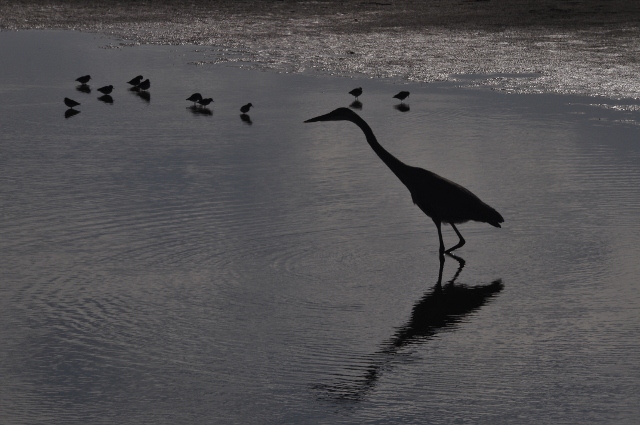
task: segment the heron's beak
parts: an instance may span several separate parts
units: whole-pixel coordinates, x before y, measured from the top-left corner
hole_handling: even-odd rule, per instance
[[[321,121],[328,121],[331,119],[329,118],[330,112],[329,114],[325,114],[317,117],[306,120],[304,123],[316,122]]]

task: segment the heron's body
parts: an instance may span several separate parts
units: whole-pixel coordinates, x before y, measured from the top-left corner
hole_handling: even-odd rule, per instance
[[[65,97],[64,100],[65,105],[70,108],[73,108],[80,105],[81,104],[71,99]]]
[[[139,85],[142,80],[143,80],[143,76],[141,75],[139,75],[129,81],[128,82],[129,85],[135,86]]]
[[[108,95],[112,92],[113,88],[113,86],[111,85],[109,85],[96,89],[100,92],[106,95]]]
[[[350,91],[349,94],[350,94],[355,97],[356,100],[358,100],[359,96],[362,95],[363,90],[362,90],[361,86]]]
[[[452,251],[464,245],[465,241],[455,225],[469,221],[485,222],[499,228],[503,220],[502,216],[494,209],[482,201],[478,197],[462,186],[425,169],[410,166],[397,159],[380,145],[368,124],[358,114],[347,108],[339,108],[328,114],[313,118],[304,122],[348,120],[359,126],[364,133],[370,146],[379,157],[409,190],[413,201],[423,212],[433,220],[438,230],[440,245],[440,254]],[[447,223],[452,226],[459,238],[459,243],[453,247],[445,251],[441,230],[441,223]]]
[[[213,100],[212,98],[204,98],[197,101],[201,106],[207,106],[214,101]]]
[[[250,109],[253,105],[251,103],[247,103],[249,104],[243,105],[240,109],[240,111],[244,114],[246,114]]]
[[[80,84],[84,84],[88,83],[88,82],[91,78],[91,76],[89,75],[84,75],[86,76],[82,76],[76,79]]]

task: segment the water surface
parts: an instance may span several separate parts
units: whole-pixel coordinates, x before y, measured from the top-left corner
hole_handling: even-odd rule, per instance
[[[620,102],[576,96],[506,94],[474,87],[477,78],[461,83],[404,84],[398,81],[281,74],[218,65],[192,66],[202,54],[195,47],[144,46],[122,49],[99,48],[113,42],[93,34],[33,32],[0,33],[1,160],[0,289],[0,418],[7,423],[433,423],[634,423],[640,412],[640,300],[638,294],[640,219],[640,156],[637,108],[617,108]],[[413,205],[408,192],[368,147],[360,130],[349,123],[302,124],[304,120],[353,102],[347,91],[363,86],[361,116],[370,123],[380,142],[402,161],[432,170],[469,188],[506,217],[502,230],[474,222],[459,226],[468,243],[444,264],[443,288],[436,287],[439,268],[436,226]],[[210,114],[194,113],[185,99],[195,91],[214,98]],[[148,100],[127,89],[125,82],[140,73],[152,81]],[[113,104],[98,101],[97,87],[114,84]],[[79,114],[65,119],[64,96],[80,101]],[[74,78],[91,73],[91,93],[78,92]],[[392,96],[400,90],[412,91],[404,114]],[[251,126],[240,118],[239,106],[252,101]],[[445,243],[455,244],[455,233],[445,226]]]

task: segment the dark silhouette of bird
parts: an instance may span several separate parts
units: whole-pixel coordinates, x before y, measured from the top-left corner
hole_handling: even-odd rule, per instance
[[[455,225],[469,221],[485,222],[497,228],[504,221],[503,217],[494,209],[482,201],[475,195],[465,188],[432,172],[416,167],[409,166],[396,158],[382,147],[377,140],[368,124],[356,113],[348,108],[339,108],[329,113],[307,120],[305,123],[323,121],[349,121],[355,124],[364,132],[367,142],[379,157],[409,190],[413,201],[426,215],[432,219],[437,228],[440,243],[439,252],[441,256],[463,246],[466,242]],[[459,243],[445,251],[441,228],[442,222],[450,224],[459,238]]]
[[[68,107],[73,109],[75,107],[80,105],[80,103],[66,97],[65,96],[64,101],[65,105]]]
[[[80,82],[82,84],[87,84],[91,77],[90,75],[84,75],[86,76],[82,76],[76,79],[76,81]]]
[[[112,91],[113,90],[113,86],[112,85],[108,85],[97,89],[97,90],[105,95],[109,95]]]
[[[145,91],[149,89],[150,87],[150,83],[149,79],[146,79],[136,86],[137,89]]]
[[[247,103],[249,104],[243,105],[240,109],[240,110],[243,114],[247,114],[245,113],[249,112],[250,108],[253,106],[252,103]]]
[[[204,98],[197,101],[198,104],[205,107],[209,105],[209,104],[213,102],[213,99],[211,98]]]
[[[410,92],[406,91],[400,91],[399,93],[392,97],[399,99],[402,103],[410,94]]]
[[[194,107],[195,105],[195,103],[201,100],[202,100],[202,95],[199,93],[194,93],[185,100],[190,101],[194,103]]]
[[[360,95],[361,95],[363,91],[361,87],[359,87],[350,91],[349,94],[350,94],[355,97],[355,98],[357,101]]]
[[[142,80],[143,80],[143,76],[141,75],[139,75],[129,81],[128,82],[129,85],[135,86],[139,85]]]

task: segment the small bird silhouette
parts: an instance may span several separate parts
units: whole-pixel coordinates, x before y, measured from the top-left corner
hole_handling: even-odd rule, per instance
[[[240,109],[240,110],[243,114],[247,114],[245,113],[249,112],[250,108],[253,106],[252,103],[247,103],[249,104],[243,105]]]
[[[149,79],[146,79],[136,86],[137,89],[146,91],[147,90],[150,88],[150,83]]]
[[[209,104],[213,102],[213,99],[211,98],[204,98],[199,100],[196,102],[202,106],[206,106],[205,107],[209,105]]]
[[[82,76],[76,79],[76,81],[80,82],[82,84],[87,84],[91,77],[90,75],[84,75],[86,76]]]
[[[190,101],[194,103],[194,107],[195,105],[195,103],[201,100],[202,100],[202,95],[199,93],[194,93],[185,100]]]
[[[437,228],[440,243],[439,252],[441,256],[463,246],[466,242],[455,225],[469,221],[485,222],[499,228],[504,218],[494,209],[482,201],[475,195],[465,188],[432,172],[420,168],[407,165],[396,158],[380,145],[368,124],[356,113],[348,108],[338,108],[330,113],[307,120],[305,123],[321,121],[350,121],[357,125],[364,133],[367,141],[373,150],[409,190],[413,201],[426,215],[432,219]],[[459,243],[449,249],[445,250],[441,229],[442,222],[450,224],[459,238]]]
[[[359,96],[361,95],[363,91],[361,87],[359,87],[350,91],[349,94],[350,94],[355,97],[355,100],[358,100]]]
[[[96,89],[100,92],[106,95],[108,95],[112,92],[113,88],[113,86],[111,85],[109,85]]]
[[[410,92],[406,91],[400,91],[399,93],[392,97],[399,99],[402,103],[410,94]]]
[[[135,86],[139,85],[142,80],[143,80],[143,76],[141,75],[139,75],[129,81],[128,82],[129,85]]]
[[[73,108],[80,105],[80,103],[66,97],[65,96],[64,101],[65,105],[70,108]]]

